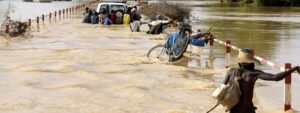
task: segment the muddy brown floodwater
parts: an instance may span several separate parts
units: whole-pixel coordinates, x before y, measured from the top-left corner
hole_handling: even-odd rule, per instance
[[[207,29],[211,26],[214,25],[212,32],[215,36],[224,41],[227,40],[231,40],[234,45],[243,48],[254,48],[256,54],[279,65],[284,66],[284,63],[291,63],[295,66],[300,64],[299,56],[300,46],[298,43],[300,40],[300,7],[262,7],[248,6],[237,4],[222,4],[217,1],[199,1],[190,3],[193,7],[193,11],[192,13],[196,19],[200,20],[200,22],[194,22],[194,27],[203,29]],[[256,88],[256,96],[260,104],[256,106],[262,106],[266,109],[282,109],[284,105],[283,101],[284,95],[283,81],[277,82],[266,82],[261,80],[257,80],[260,85]],[[292,105],[294,109],[300,110],[300,92],[296,89],[300,89],[300,78],[299,74],[293,74],[292,85]],[[225,50],[223,46],[216,46],[216,54],[217,58],[216,62],[223,60],[225,56],[224,54]],[[265,65],[258,65],[258,69],[273,73],[277,73],[278,71]],[[234,52],[232,56],[236,57],[238,53]]]
[[[129,27],[121,25],[117,26],[106,26],[86,24],[81,23],[82,17],[74,17],[74,18],[63,20],[41,28],[40,32],[34,32],[32,38],[25,39],[21,38],[16,38],[9,40],[3,40],[0,51],[2,62],[0,63],[1,67],[0,102],[0,112],[18,112],[22,113],[26,112],[30,113],[37,112],[72,112],[91,113],[151,113],[166,112],[170,113],[193,112],[204,112],[213,102],[209,95],[209,91],[216,87],[213,79],[205,79],[201,80],[198,78],[213,78],[212,75],[223,72],[223,69],[219,69],[213,70],[173,65],[158,61],[154,59],[149,59],[145,56],[148,49],[157,43],[154,41],[148,40],[157,36],[145,35],[145,32],[137,33],[130,32]]]
[[[81,23],[83,15],[79,14],[67,18],[40,26],[39,32],[33,27],[32,38],[24,38],[20,37],[7,39],[1,37],[0,50],[0,69],[1,73],[0,80],[0,112],[7,113],[204,113],[216,103],[210,96],[214,89],[219,86],[224,76],[224,47],[217,44],[214,49],[216,57],[214,70],[206,68],[206,60],[208,53],[208,47],[201,48],[201,55],[195,54],[196,50],[192,53],[187,53],[182,60],[173,64],[147,58],[146,53],[152,46],[164,42],[163,35],[146,35],[147,26],[143,24],[142,33],[132,33],[126,25],[107,26],[86,24]],[[280,64],[291,62],[295,65],[299,65],[299,45],[295,42],[299,42],[300,33],[299,20],[293,18],[298,18],[300,14],[299,8],[289,8],[278,10],[278,8],[269,8],[225,6],[213,1],[188,2],[193,5],[193,13],[201,22],[193,21],[194,28],[206,29],[214,25],[212,33],[221,40],[231,39],[234,45],[256,49],[257,55]],[[269,113],[282,112],[283,102],[283,82],[268,82],[258,81],[254,101],[259,110],[258,113]],[[293,78],[293,108],[299,111],[300,94],[298,90],[300,76],[296,74]],[[273,73],[278,72],[267,66],[262,65],[257,68]],[[32,12],[33,18],[41,13],[23,7],[26,14]],[[223,113],[225,109],[220,106],[213,113]],[[47,7],[48,12],[58,8]],[[232,55],[235,62],[236,51]]]

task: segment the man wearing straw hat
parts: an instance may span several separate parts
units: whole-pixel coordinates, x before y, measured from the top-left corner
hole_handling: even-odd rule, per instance
[[[254,86],[257,79],[260,79],[270,81],[279,81],[283,79],[288,75],[297,70],[300,75],[300,67],[296,66],[292,68],[291,69],[280,73],[274,74],[266,73],[262,71],[258,70],[255,70],[255,64],[256,60],[254,58],[254,54],[253,50],[249,49],[243,49],[239,51],[238,57],[238,61],[239,69],[233,69],[229,70],[225,79],[224,82],[225,86],[227,84],[232,76],[237,76],[233,73],[237,70],[241,73],[237,75],[241,78],[238,81],[241,93],[238,103],[233,107],[230,109],[230,113],[255,113],[256,107],[254,106],[252,101],[253,95]]]

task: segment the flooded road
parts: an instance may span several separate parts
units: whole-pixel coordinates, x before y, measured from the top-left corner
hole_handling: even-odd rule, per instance
[[[216,103],[210,96],[212,92],[221,82],[224,76],[224,47],[216,45],[215,54],[217,58],[215,62],[215,69],[207,69],[205,65],[208,51],[208,47],[202,48],[201,57],[188,53],[182,61],[172,64],[146,58],[147,50],[158,43],[163,43],[163,40],[153,40],[164,36],[145,35],[145,33],[131,33],[128,26],[107,26],[83,24],[81,13],[61,21],[57,21],[41,27],[40,32],[33,32],[33,38],[16,38],[8,40],[1,37],[0,50],[1,61],[0,66],[1,73],[0,92],[0,112],[7,113],[85,113],[204,113]],[[212,2],[194,2],[193,14],[201,21],[194,24],[194,28],[208,29],[211,25],[215,26],[212,32],[217,37],[222,40],[230,39],[234,45],[241,47],[254,48],[257,55],[276,63],[282,64],[286,62],[291,62],[295,65],[299,65],[299,47],[296,43],[300,41],[300,22],[297,18],[300,13],[299,8],[290,8],[278,10],[278,8],[255,8],[230,6],[226,7]],[[260,109],[259,113],[268,113],[276,111],[282,111],[283,103],[283,82],[267,82],[259,81],[255,95],[255,105]],[[60,9],[65,7],[64,5],[49,7],[43,12],[37,11],[17,4],[18,8],[15,14],[26,14],[20,19],[35,18],[43,13]],[[299,111],[300,102],[299,87],[299,75],[295,75],[293,82],[293,108]],[[257,68],[273,73],[278,71],[263,65]],[[224,113],[223,107],[219,107],[213,112]],[[148,30],[143,25],[143,31]],[[20,13],[20,9],[25,12]],[[236,56],[236,52],[231,56]]]
[[[1,68],[1,73],[0,93],[0,112],[37,113],[41,112],[87,113],[165,113],[204,112],[209,105],[207,103],[213,104],[213,101],[207,102],[201,100],[209,100],[209,96],[208,91],[216,86],[211,79],[199,80],[193,78],[204,78],[213,74],[224,72],[223,69],[212,70],[195,68],[188,68],[183,66],[169,65],[165,63],[156,61],[155,59],[149,59],[145,56],[147,49],[156,44],[149,40],[153,36],[142,33],[131,33],[128,26],[114,26],[108,27],[97,25],[81,24],[81,18],[74,17],[48,26],[39,32],[33,33],[35,37],[28,39],[14,39],[1,43],[0,53],[2,57]]]

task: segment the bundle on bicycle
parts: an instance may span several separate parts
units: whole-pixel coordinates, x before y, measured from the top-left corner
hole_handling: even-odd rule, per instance
[[[169,62],[173,62],[181,59],[183,55],[187,48],[188,44],[191,44],[197,46],[202,46],[200,47],[206,46],[204,45],[208,43],[210,37],[207,36],[210,34],[208,31],[205,33],[199,33],[195,35],[191,36],[190,35],[192,32],[191,26],[187,23],[185,22],[181,22],[179,25],[179,30],[173,32],[168,35],[165,45],[159,44],[153,47],[148,51],[147,56],[148,57],[159,58],[157,59],[164,60],[168,60]]]

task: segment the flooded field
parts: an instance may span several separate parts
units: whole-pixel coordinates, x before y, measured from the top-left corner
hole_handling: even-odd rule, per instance
[[[216,44],[215,49],[216,60],[214,61],[215,69],[206,68],[208,53],[208,47],[201,48],[201,57],[195,54],[187,53],[183,60],[172,64],[145,57],[148,49],[158,43],[163,43],[163,40],[155,40],[165,36],[147,35],[143,32],[137,33],[130,32],[129,27],[124,25],[109,26],[82,24],[81,11],[78,14],[66,19],[42,26],[39,32],[32,32],[33,38],[16,38],[7,40],[1,37],[0,50],[1,61],[0,66],[1,73],[0,92],[0,112],[7,113],[102,113],[204,113],[216,103],[210,96],[212,92],[221,82],[224,76],[224,62],[225,52],[224,47]],[[300,23],[298,19],[300,15],[300,8],[270,8],[226,6],[210,1],[201,1],[199,2],[188,2],[193,6],[193,15],[198,18],[200,22],[194,21],[193,27],[205,30],[214,25],[212,32],[216,37],[222,40],[230,39],[234,45],[244,48],[254,48],[257,55],[279,64],[290,62],[294,65],[300,65],[298,58],[300,45],[296,44],[300,39]],[[277,112],[282,111],[283,103],[283,82],[267,82],[259,81],[255,94],[255,103],[261,113]],[[25,20],[53,11],[78,4],[74,2],[55,2],[48,4],[34,3],[14,2],[15,11],[11,16],[16,19]],[[300,89],[300,76],[295,74],[293,81],[293,108],[299,111],[300,94],[296,89]],[[271,73],[278,72],[267,66],[261,65],[257,67]],[[224,113],[223,107],[219,107],[213,112],[218,113]],[[2,15],[6,1],[0,1]],[[146,24],[142,30],[147,31]],[[236,51],[231,55],[236,56]]]

